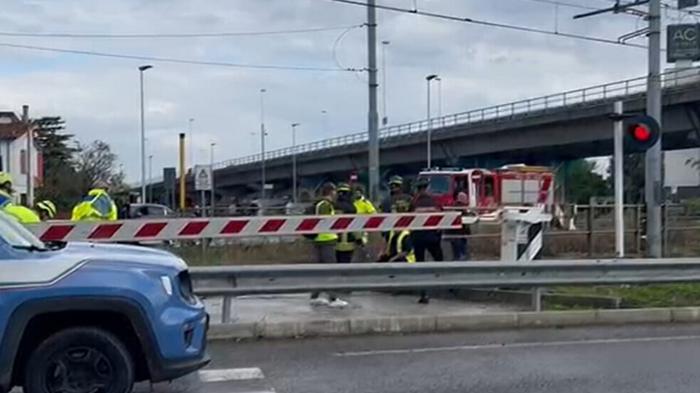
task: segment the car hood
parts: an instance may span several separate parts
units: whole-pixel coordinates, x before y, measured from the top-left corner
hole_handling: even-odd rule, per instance
[[[138,246],[115,244],[105,244],[81,242],[69,242],[60,252],[64,255],[70,255],[85,260],[97,260],[154,265],[174,268],[179,270],[183,270],[187,268],[186,263],[179,257],[170,252],[153,248]]]

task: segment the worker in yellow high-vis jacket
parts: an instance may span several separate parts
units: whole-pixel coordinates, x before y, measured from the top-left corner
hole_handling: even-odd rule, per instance
[[[350,263],[353,261],[353,257],[356,245],[356,241],[360,236],[352,232],[344,232],[339,234],[338,235],[338,241],[336,245],[336,261],[339,263]],[[349,184],[345,183],[340,183],[337,188],[337,196],[334,204],[335,214],[355,214],[357,213],[353,198],[352,190]]]
[[[14,193],[12,177],[7,172],[0,172],[0,207],[3,211],[16,219],[23,224],[37,223],[41,221],[39,215],[31,209],[19,204],[15,204],[13,200],[13,193]]]
[[[336,263],[335,247],[338,241],[338,235],[335,233],[318,233],[313,239],[317,263]],[[324,216],[335,215],[335,210],[334,206],[336,195],[336,188],[335,184],[329,182],[324,184],[321,188],[321,196],[314,206],[314,211],[315,215]],[[329,291],[327,299],[321,297],[319,292],[313,292],[311,295],[311,305],[316,306],[328,306],[338,308],[343,308],[349,304],[336,296],[338,295]]]
[[[74,206],[72,213],[71,220],[76,221],[93,220],[101,220],[112,221],[117,220],[117,206],[104,188],[92,188],[87,194],[79,203]]]

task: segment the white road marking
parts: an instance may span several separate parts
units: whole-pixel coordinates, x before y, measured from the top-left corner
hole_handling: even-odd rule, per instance
[[[199,370],[199,376],[200,380],[205,383],[218,382],[235,381],[259,379],[264,379],[264,374],[260,368],[233,368],[230,369]]]
[[[685,336],[673,336],[651,337],[598,339],[562,341],[540,342],[534,342],[491,344],[469,345],[456,346],[430,347],[401,349],[381,350],[377,350],[350,352],[339,352],[334,354],[334,356],[343,357],[354,357],[388,355],[396,355],[414,353],[423,353],[453,351],[460,351],[492,349],[529,348],[544,347],[593,345],[656,342],[668,342],[677,341],[700,340],[700,335],[687,335]]]

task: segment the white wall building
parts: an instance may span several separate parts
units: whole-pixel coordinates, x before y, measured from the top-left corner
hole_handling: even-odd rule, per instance
[[[686,198],[700,195],[700,167],[691,165],[694,162],[700,162],[700,148],[685,149],[668,151],[664,151],[664,182],[666,187],[670,189],[671,194],[677,194],[681,198]]]
[[[16,202],[23,203],[26,201],[27,186],[27,146],[28,128],[14,112],[0,112],[0,171],[8,173],[12,176],[15,193]],[[31,152],[32,162],[31,169],[34,180],[34,187],[40,186],[43,175],[43,161],[35,146],[31,146]]]

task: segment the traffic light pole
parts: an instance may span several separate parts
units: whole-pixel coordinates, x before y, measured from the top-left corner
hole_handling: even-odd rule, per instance
[[[645,168],[645,194],[647,223],[646,227],[647,241],[647,256],[655,258],[662,258],[661,217],[662,183],[661,178],[662,153],[661,148],[661,137],[646,153]],[[661,0],[649,0],[649,38],[647,96],[647,115],[653,117],[660,125],[662,122],[662,113],[660,67],[661,50],[660,46],[661,30]]]
[[[624,209],[623,186],[624,182],[623,165],[624,160],[623,141],[623,121],[622,117],[614,122],[614,154],[613,158],[614,166],[614,194],[615,232],[615,243],[616,257],[620,258],[624,257]],[[618,115],[623,115],[623,101],[617,101],[614,105],[614,113]]]

